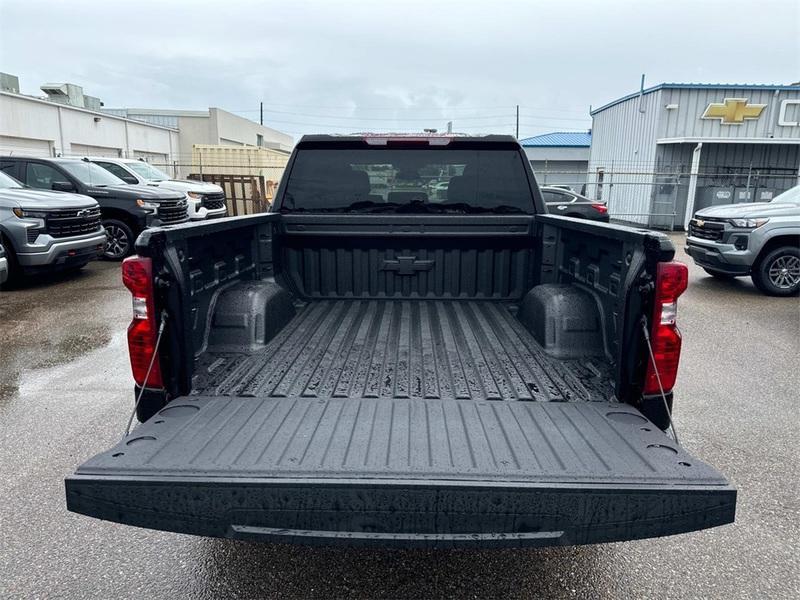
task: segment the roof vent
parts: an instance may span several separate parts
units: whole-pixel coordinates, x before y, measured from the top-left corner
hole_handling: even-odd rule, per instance
[[[47,96],[47,99],[54,102],[82,108],[86,107],[83,89],[80,85],[67,83],[47,83],[39,87]]]

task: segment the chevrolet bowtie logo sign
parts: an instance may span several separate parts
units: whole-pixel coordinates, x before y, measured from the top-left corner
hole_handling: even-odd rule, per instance
[[[703,119],[720,119],[721,124],[727,125],[742,124],[745,119],[758,119],[767,104],[748,104],[747,98],[725,98],[722,103],[710,103],[702,116]]]

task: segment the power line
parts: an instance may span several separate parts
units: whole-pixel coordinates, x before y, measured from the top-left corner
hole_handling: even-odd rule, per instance
[[[382,121],[387,122],[450,119],[455,121],[497,119],[509,118],[514,119],[516,115],[510,114],[475,116],[466,116],[462,117],[449,115],[446,112],[439,115],[430,115],[410,117],[365,117],[318,114],[300,113],[288,111],[279,111],[265,110],[270,113],[310,118],[343,120],[363,122],[364,121]],[[527,117],[519,114],[520,121],[553,121],[576,122],[585,123],[591,121],[590,117],[579,118],[551,117],[544,115],[535,115]],[[244,113],[249,111],[229,111],[236,113]]]
[[[451,106],[429,105],[401,106],[389,106],[377,107],[363,106],[359,104],[354,104],[335,106],[312,105],[269,103],[264,102],[265,107],[272,106],[277,107],[322,109],[337,110],[348,109],[371,110],[384,110],[388,111],[426,109],[451,111],[458,110],[466,110],[470,111],[481,110],[508,109],[509,105],[479,106]],[[244,109],[240,111],[230,111],[233,112],[254,112],[254,109]]]
[[[361,124],[365,127],[388,127],[393,123],[418,123],[423,124],[427,122],[446,121],[453,121],[455,128],[473,127],[494,127],[501,123],[499,119],[509,119],[513,126],[516,122],[513,115],[496,115],[473,119],[443,116],[394,119],[367,119],[357,118],[347,119],[349,123],[337,123],[296,120],[268,119],[266,125],[295,125],[304,127],[349,129],[356,128]],[[561,123],[580,123],[588,127],[590,120],[571,120],[520,118],[520,125],[526,128],[545,127],[554,127]],[[472,121],[479,120],[485,119],[498,119],[496,122],[463,123],[463,121]],[[573,126],[574,129],[581,130],[586,128]]]
[[[278,114],[314,118],[365,121],[385,121],[389,122],[398,121],[406,121],[429,120],[448,118],[447,113],[433,116],[405,117],[360,117],[301,113],[285,111],[275,111],[266,109],[265,112]],[[477,120],[507,118],[513,118],[513,115],[504,114],[504,115],[471,116],[463,117],[454,117],[459,120]],[[245,111],[230,111],[233,112],[247,112]]]
[[[386,107],[379,109],[399,113],[418,110],[433,110],[438,111],[442,114],[449,114],[455,111],[469,111],[473,112],[490,109],[504,109],[508,110],[512,108],[508,106],[484,107],[447,107],[437,106],[433,107],[417,106],[406,106],[402,107]],[[582,111],[574,110],[566,110],[549,107],[539,107],[519,105],[521,110],[533,111],[542,116],[552,116],[552,118],[570,120],[570,117],[559,117],[547,113],[556,113],[576,115],[583,113],[585,115],[582,119],[591,118]],[[293,108],[313,108],[335,110],[378,110],[356,105],[335,107],[288,105],[280,105],[263,103],[264,106],[287,106]],[[336,115],[318,114],[310,114],[301,112],[276,110],[265,108],[266,112],[299,116],[306,116],[326,118],[349,118]],[[229,110],[234,113],[250,114],[260,112],[260,108],[253,109]],[[390,117],[364,117],[364,119],[390,119]]]

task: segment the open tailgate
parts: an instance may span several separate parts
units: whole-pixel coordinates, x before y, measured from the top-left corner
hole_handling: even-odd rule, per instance
[[[737,493],[718,471],[695,459],[630,406],[603,402],[570,403],[439,400],[190,397],[176,400],[118,444],[84,463],[66,481],[67,506],[71,511],[129,525],[209,536],[291,542],[426,546],[509,546],[593,543],[669,535],[733,522]]]

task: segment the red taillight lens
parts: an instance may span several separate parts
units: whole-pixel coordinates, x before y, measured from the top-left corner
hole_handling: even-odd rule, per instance
[[[122,275],[123,283],[132,293],[133,318],[128,330],[128,344],[133,376],[137,385],[152,388],[164,388],[156,349],[157,327],[154,312],[154,304],[152,270],[152,262],[150,258],[133,256],[124,260],[122,266]],[[156,356],[148,378],[147,372],[155,352]]]
[[[591,205],[593,209],[602,214],[608,213],[607,212],[607,207],[605,204],[599,203],[593,203]]]
[[[676,325],[677,299],[688,287],[688,270],[685,264],[677,262],[658,263],[656,281],[656,294],[651,331],[651,340],[655,361],[663,390],[665,392],[671,391],[674,386],[677,375],[681,346],[681,335]],[[645,379],[643,393],[647,395],[660,393],[661,389],[652,360],[648,360],[648,366]]]

